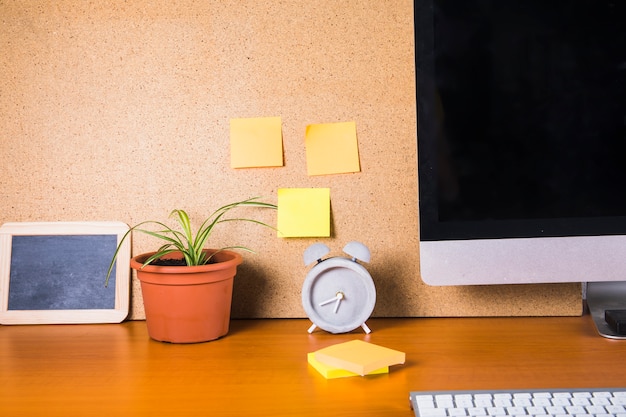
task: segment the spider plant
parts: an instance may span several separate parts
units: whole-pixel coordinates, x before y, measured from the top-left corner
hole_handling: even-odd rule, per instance
[[[117,247],[108,269],[105,284],[107,286],[120,249],[125,239],[134,231],[149,235],[165,242],[157,251],[144,262],[143,267],[173,252],[181,252],[187,266],[195,266],[208,264],[216,253],[228,249],[238,249],[253,252],[250,248],[242,246],[229,246],[221,248],[209,255],[203,250],[216,225],[226,222],[243,221],[259,224],[274,229],[272,226],[257,220],[245,218],[227,218],[223,217],[231,210],[241,206],[247,206],[277,209],[276,205],[269,203],[258,201],[259,197],[255,197],[228,204],[217,209],[205,219],[194,235],[189,217],[186,211],[179,209],[172,210],[169,216],[175,218],[180,230],[176,230],[162,222],[153,220],[143,221],[132,227],[124,234]],[[156,230],[152,230],[144,227],[154,225]]]

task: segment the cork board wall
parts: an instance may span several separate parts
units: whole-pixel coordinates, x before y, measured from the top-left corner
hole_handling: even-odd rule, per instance
[[[0,221],[57,221],[118,220],[131,224],[147,219],[165,220],[171,209],[184,208],[197,220],[222,204],[257,195],[275,203],[278,188],[327,187],[331,189],[332,231],[331,238],[278,238],[272,230],[246,225],[228,225],[217,232],[213,246],[236,243],[255,248],[257,254],[247,254],[236,279],[233,317],[304,317],[299,291],[307,271],[301,255],[310,243],[325,242],[337,255],[350,239],[368,244],[373,256],[369,267],[379,293],[374,316],[576,315],[581,313],[580,284],[448,288],[428,287],[419,280],[413,0],[225,1],[221,0],[141,1],[104,0],[96,2],[0,0]],[[346,121],[356,122],[361,172],[349,174],[307,176],[303,135],[308,124]],[[231,169],[229,162],[229,122],[231,118],[281,116],[285,166],[273,168]],[[137,280],[133,281],[131,318],[143,319],[143,308]],[[133,241],[133,254],[154,249],[155,243],[140,236]],[[276,211],[254,212],[259,219],[275,224]]]

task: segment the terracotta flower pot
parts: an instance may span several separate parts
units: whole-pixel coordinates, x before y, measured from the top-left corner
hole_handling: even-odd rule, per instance
[[[154,253],[141,254],[131,259],[131,268],[137,270],[137,276],[141,283],[148,333],[151,338],[159,341],[175,343],[193,343],[214,340],[226,335],[229,329],[233,282],[237,267],[242,261],[241,255],[235,252],[225,250],[214,255],[215,263],[199,266],[162,266],[148,265],[142,268],[143,262]],[[176,254],[171,254],[170,258],[176,258]]]

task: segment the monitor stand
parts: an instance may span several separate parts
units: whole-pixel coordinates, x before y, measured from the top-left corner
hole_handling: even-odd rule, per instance
[[[617,334],[605,321],[605,310],[618,309],[622,309],[626,310],[626,281],[616,281],[614,282],[587,282],[587,292],[586,296],[588,308],[598,331],[601,336],[613,339],[626,339],[626,335]]]

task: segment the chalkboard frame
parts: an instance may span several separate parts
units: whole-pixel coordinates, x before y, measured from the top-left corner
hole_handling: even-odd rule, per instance
[[[10,279],[11,275],[11,257],[13,245],[13,237],[18,236],[45,236],[52,237],[92,235],[114,235],[118,244],[129,228],[125,223],[113,221],[97,221],[93,222],[23,222],[5,223],[0,228],[0,324],[72,324],[95,323],[120,323],[128,316],[130,292],[130,239],[126,239],[120,249],[118,256],[114,275],[115,281],[115,300],[113,308],[91,308],[88,304],[85,308],[75,309],[19,309],[9,309],[9,298],[11,291]],[[106,277],[102,275],[102,286],[104,287]],[[31,277],[32,280],[45,279],[40,277]]]

